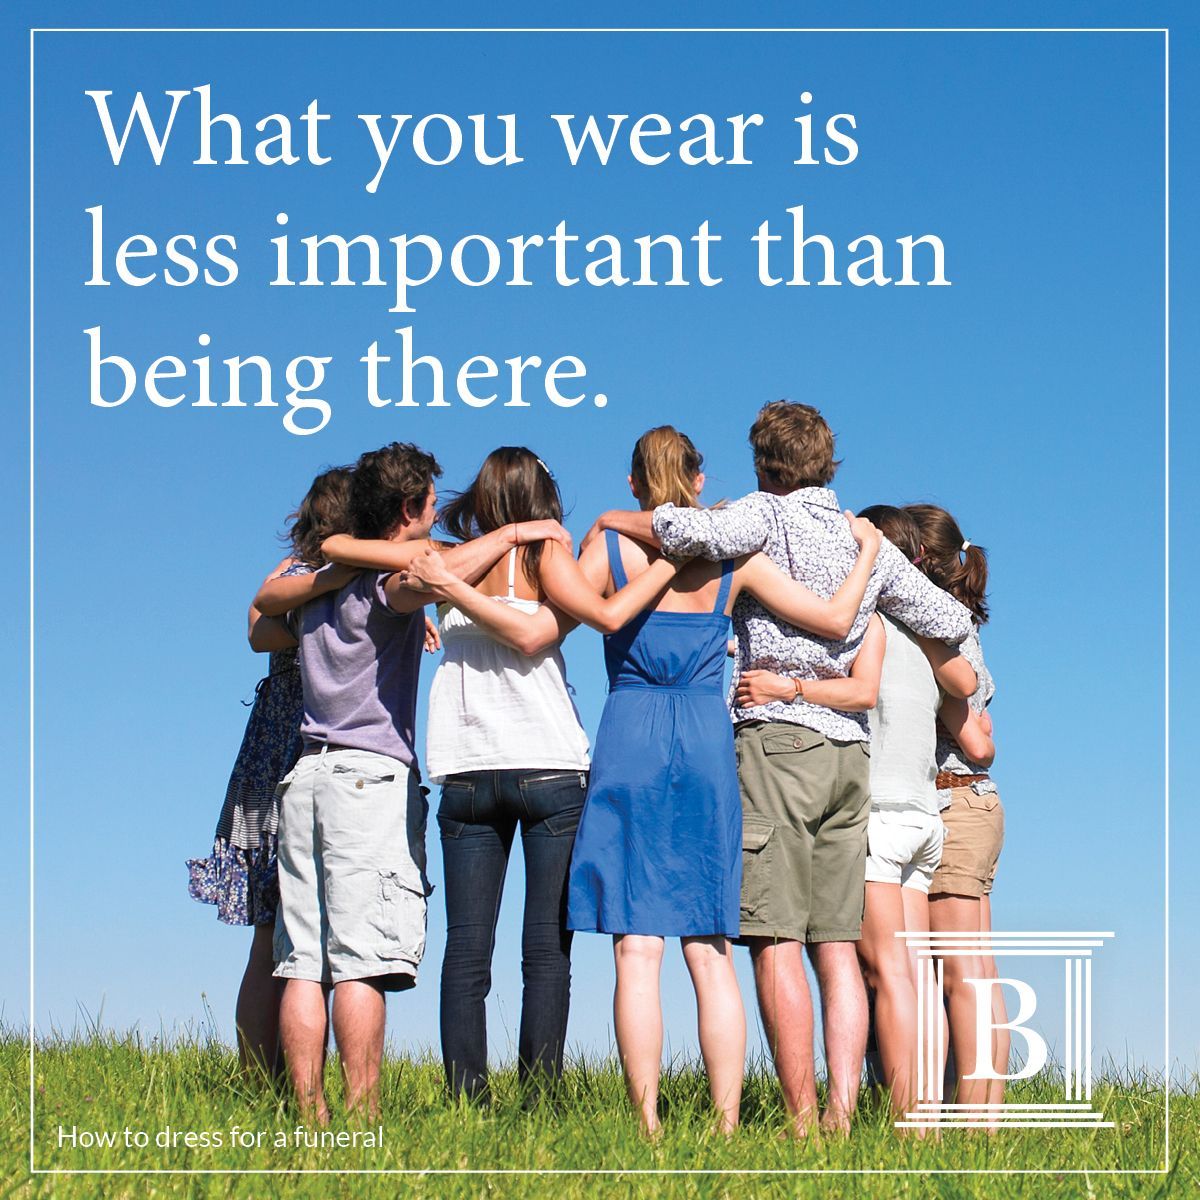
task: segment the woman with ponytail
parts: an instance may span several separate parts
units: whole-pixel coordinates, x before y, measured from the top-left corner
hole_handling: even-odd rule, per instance
[[[988,620],[987,600],[988,564],[986,551],[969,540],[949,512],[933,504],[911,504],[904,510],[916,520],[920,538],[918,568],[971,611],[975,627],[959,649],[975,670],[978,686],[967,700],[954,702],[954,711],[941,715],[936,746],[937,783],[946,835],[941,863],[933,879],[930,897],[930,924],[933,931],[992,930],[990,897],[1004,837],[1004,809],[989,770],[995,751],[987,709],[996,688],[985,664],[978,631]],[[1004,1080],[974,1080],[975,997],[967,978],[998,976],[993,957],[949,957],[944,963],[952,1049],[955,1057],[958,1103],[999,1103],[1003,1101]],[[1007,1021],[1001,988],[992,988],[994,1026],[992,1053],[997,1074],[1007,1072],[1009,1037],[1001,1027]],[[972,713],[988,736],[982,749],[961,736]]]

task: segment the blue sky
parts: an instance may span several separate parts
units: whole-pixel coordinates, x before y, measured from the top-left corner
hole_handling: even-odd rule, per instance
[[[495,444],[530,444],[556,471],[578,536],[600,509],[624,504],[629,448],[645,426],[672,421],[707,454],[710,500],[753,486],[745,433],[760,403],[783,395],[819,405],[840,438],[837,489],[845,506],[926,499],[945,504],[992,557],[994,622],[985,630],[1009,831],[994,901],[998,928],[1115,930],[1095,966],[1096,1047],[1121,1062],[1163,1063],[1163,59],[1161,34],[38,34],[36,73],[36,1021],[69,1030],[86,1010],[113,1026],[155,1030],[201,1019],[205,995],[225,1033],[248,939],[187,898],[184,858],[206,853],[260,663],[243,642],[244,605],[280,552],[275,535],[315,471],[396,438],[433,449],[453,489]],[[445,280],[415,293],[415,314],[390,314],[388,288],[266,288],[278,210],[293,233],[491,235],[549,232],[559,219],[588,234],[692,233],[704,218],[723,235],[720,288],[559,289],[539,274],[533,288],[463,288]],[[155,409],[142,397],[112,411],[89,407],[86,328],[101,325],[105,347],[142,365],[158,355],[230,354],[329,355],[330,425],[311,438],[288,435],[279,409]],[[153,94],[208,82],[217,107],[253,121],[322,100],[325,167],[194,167],[195,109],[183,108],[161,169],[138,147],[118,170],[108,159],[87,88]],[[578,355],[608,405],[556,410],[533,390],[531,408],[370,408],[355,361],[373,339],[386,351],[409,324],[418,349],[454,368],[470,355]],[[749,235],[802,202],[809,225],[843,246],[857,235],[938,234],[952,288],[759,288]],[[550,112],[764,113],[750,167],[566,167]],[[511,169],[395,163],[372,196],[369,144],[354,113],[517,113],[524,164]],[[88,207],[104,204],[109,245],[131,234],[237,234],[242,275],[232,288],[89,288]],[[992,24],[1173,25],[1173,108],[1194,112],[1196,27],[1182,5],[997,7]],[[25,588],[18,568],[12,687],[0,701],[16,754],[13,867],[0,882],[19,962],[27,949]],[[1173,597],[1179,614],[1197,577],[1189,553],[1195,349],[1175,337]],[[1175,1058],[1196,1065],[1194,1028],[1183,1026],[1198,977],[1180,937],[1197,898],[1185,848],[1196,827],[1184,778],[1175,776]],[[8,12],[10,255],[23,264],[25,135],[26,7]],[[509,1054],[519,1009],[519,856],[511,868],[496,958],[492,1046]],[[850,167],[794,167],[795,114],[854,113],[860,154]],[[409,1046],[436,1042],[436,978],[445,923],[435,892],[423,986],[391,1004],[393,1038]],[[599,637],[580,631],[567,642],[568,668],[590,731],[604,702]],[[663,982],[671,1048],[694,1045],[694,1013],[680,957],[671,953]],[[1174,329],[1195,325],[1194,234],[1176,219]],[[580,936],[575,957],[576,996],[604,997],[612,977],[607,939]],[[5,330],[17,412],[24,414],[24,268],[15,270]],[[609,1047],[610,1016],[603,1002],[576,1004],[569,1041],[591,1052]],[[3,495],[25,528],[25,416],[14,421]],[[390,24],[390,10],[295,5],[294,24]],[[845,24],[845,11],[817,5],[755,9],[756,24]],[[1196,715],[1177,616],[1175,738],[1180,748]],[[886,24],[957,25],[961,8],[889,5]],[[38,5],[37,23],[112,23],[112,10]],[[7,1020],[28,1019],[27,978],[14,971],[0,994]],[[544,25],[551,10],[529,6],[479,20]],[[1194,167],[1175,158],[1172,187],[1194,189]],[[707,4],[696,25],[750,18]],[[205,25],[242,19],[218,5],[202,10]],[[860,5],[855,23],[881,24],[881,7]]]

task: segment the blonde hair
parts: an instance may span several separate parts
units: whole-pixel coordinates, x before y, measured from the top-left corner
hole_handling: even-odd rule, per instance
[[[640,437],[633,451],[630,473],[639,490],[643,504],[648,508],[670,503],[678,507],[700,507],[696,492],[696,477],[703,468],[703,457],[686,435],[668,424],[649,430]]]

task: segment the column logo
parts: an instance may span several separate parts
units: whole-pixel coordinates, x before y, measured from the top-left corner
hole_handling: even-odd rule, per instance
[[[1092,1105],[1092,1034],[1091,1005],[1093,952],[1115,936],[1112,932],[1082,933],[974,932],[897,933],[917,958],[917,1106],[895,1125],[904,1128],[973,1128],[984,1122],[1003,1128],[1113,1128]],[[946,1057],[946,1018],[943,983],[945,959],[956,956],[996,958],[998,978],[966,978],[974,992],[976,1019],[976,1070],[970,1078],[1012,1081],[1030,1078],[1044,1069],[1049,1061],[1049,1047],[1045,1038],[1028,1024],[1042,1003],[1043,1012],[1050,999],[1038,996],[1033,986],[1017,974],[1021,958],[1056,957],[1062,959],[1062,994],[1055,997],[1063,1020],[1063,1101],[1029,1104],[1016,1102],[965,1104],[945,1100],[943,1067]],[[1013,1073],[997,1072],[991,1058],[992,1035],[996,1029],[1008,1029],[1014,1050],[1023,1049],[1023,1065]],[[1000,1026],[993,1023],[993,990],[1001,986],[1017,995],[1017,1015]]]

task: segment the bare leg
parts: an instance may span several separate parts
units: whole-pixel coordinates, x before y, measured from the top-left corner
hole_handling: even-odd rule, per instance
[[[958,1103],[981,1104],[988,1100],[988,1080],[969,1078],[976,1068],[976,990],[965,980],[983,978],[983,960],[977,955],[949,955],[941,960],[949,1021],[950,1045],[953,1051],[956,1075],[955,1099]],[[941,893],[930,897],[930,926],[934,932],[958,932],[973,933],[980,929],[980,903],[977,898]]]
[[[386,1011],[385,996],[378,984],[369,979],[343,981],[334,986],[333,1013],[333,1026],[344,1077],[346,1106],[349,1113],[360,1112],[371,1120],[379,1115],[378,1088],[384,1040]]]
[[[731,943],[723,936],[681,938],[682,949],[697,997],[699,1038],[713,1103],[720,1115],[719,1129],[727,1134],[737,1127],[745,1065],[746,1025],[741,995],[734,969]]]
[[[829,1075],[827,1105],[821,1120],[822,1129],[828,1132],[849,1133],[850,1118],[856,1106],[864,1059],[868,1018],[866,993],[854,942],[810,943],[809,952],[813,959],[821,995],[825,1052]]]
[[[916,1074],[916,995],[907,945],[895,934],[904,930],[904,890],[899,884],[867,881],[866,901],[861,940],[857,945],[868,985],[875,993],[875,1020],[884,1084],[890,1088],[893,1114],[901,1118],[914,1107]]]
[[[613,938],[616,978],[614,1001],[614,1020],[616,1037],[630,1100],[638,1111],[644,1132],[653,1134],[660,1128],[657,1107],[663,1036],[660,991],[660,975],[664,943],[662,937],[635,935],[618,935]]]
[[[994,1027],[992,1046],[993,1063],[995,1072],[1002,1075],[1007,1073],[1010,1053],[1010,1034],[1007,1028],[998,1028],[1007,1024],[1006,1005],[1002,988],[995,986],[992,991],[992,1019]],[[987,1102],[994,1104],[1002,1103],[1004,1099],[1005,1079],[989,1080]],[[981,898],[981,931],[990,933],[992,929],[990,896],[986,895]],[[994,980],[999,977],[995,959],[991,954],[982,958],[983,975]],[[995,1128],[993,1123],[988,1128]]]
[[[246,1074],[262,1072],[269,1077],[279,1077],[282,1066],[279,1043],[279,1013],[284,981],[273,976],[273,927],[269,925],[255,926],[250,951],[238,994],[235,1014],[240,1064]]]
[[[319,982],[289,978],[285,984],[280,1010],[280,1035],[287,1071],[303,1115],[324,1125],[328,1123],[328,1110],[323,1089],[323,1076],[327,1030],[326,987]]]
[[[793,940],[774,941],[755,937],[750,943],[759,1007],[786,1106],[792,1115],[794,1132],[800,1137],[811,1133],[817,1119],[817,1103],[813,1049],[814,1025],[812,1003],[803,961],[803,944]]]

